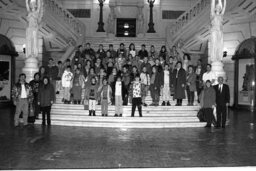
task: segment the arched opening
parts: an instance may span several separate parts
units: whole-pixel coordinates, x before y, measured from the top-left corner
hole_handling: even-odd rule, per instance
[[[250,108],[254,110],[256,105],[255,100],[255,88],[256,72],[255,68],[256,58],[256,37],[253,37],[243,41],[237,48],[235,54],[232,59],[235,60],[235,89],[234,93],[235,101],[235,107],[243,107]]]
[[[15,72],[15,62],[14,57],[18,56],[18,53],[17,53],[13,44],[9,38],[5,36],[0,34],[0,104],[8,102],[12,101],[11,100],[11,92],[12,86],[14,82]]]

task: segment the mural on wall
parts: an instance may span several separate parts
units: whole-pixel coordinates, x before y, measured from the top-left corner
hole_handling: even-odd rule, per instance
[[[10,81],[11,75],[11,61],[5,60],[0,59],[0,101],[10,101],[10,97],[11,83],[11,79]]]

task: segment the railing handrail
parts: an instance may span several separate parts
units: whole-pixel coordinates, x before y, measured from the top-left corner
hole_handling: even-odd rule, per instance
[[[60,17],[62,17],[64,20],[64,22],[71,26],[78,35],[79,36],[80,36],[84,35],[85,27],[84,23],[83,23],[78,19],[75,17],[66,9],[58,2],[55,0],[44,0],[44,4],[46,5],[43,7],[49,10],[53,13]]]
[[[173,35],[175,34],[184,26],[190,21],[200,14],[205,8],[209,3],[210,5],[210,0],[198,0],[195,4],[194,6],[193,6],[176,19],[176,23],[173,25],[171,29],[168,26],[167,29],[169,29],[165,32],[168,34],[171,34]],[[168,37],[168,35],[167,34],[167,39]]]

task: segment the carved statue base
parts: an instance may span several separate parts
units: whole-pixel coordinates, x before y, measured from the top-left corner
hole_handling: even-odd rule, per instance
[[[221,76],[225,79],[223,80],[226,80],[226,74],[223,67],[224,67],[224,64],[220,61],[215,61],[217,62],[213,62],[211,63],[212,67],[212,71],[216,74],[217,79],[220,75]],[[216,81],[215,85],[217,83]]]
[[[39,68],[38,66],[38,62],[37,58],[33,57],[30,57],[25,60],[25,65],[23,69],[22,68],[22,72],[26,74],[26,80],[27,82],[31,81],[34,77],[34,75],[37,71],[38,73]]]
[[[144,34],[142,33],[140,33],[138,34],[137,35],[138,38],[143,38],[144,36]]]
[[[115,38],[115,34],[112,33],[108,33],[108,38]]]

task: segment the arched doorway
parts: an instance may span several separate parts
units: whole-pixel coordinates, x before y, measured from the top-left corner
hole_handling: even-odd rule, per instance
[[[254,110],[256,106],[255,100],[256,100],[255,86],[256,76],[256,71],[255,67],[256,61],[256,37],[253,37],[243,41],[237,48],[235,54],[232,59],[235,60],[235,85],[234,96],[235,104],[234,102],[235,107],[240,108],[248,108]]]
[[[9,103],[11,100],[11,92],[12,86],[14,82],[15,72],[15,62],[14,58],[19,55],[18,54],[16,51],[14,46],[10,39],[5,36],[0,34],[0,104],[7,103]]]

